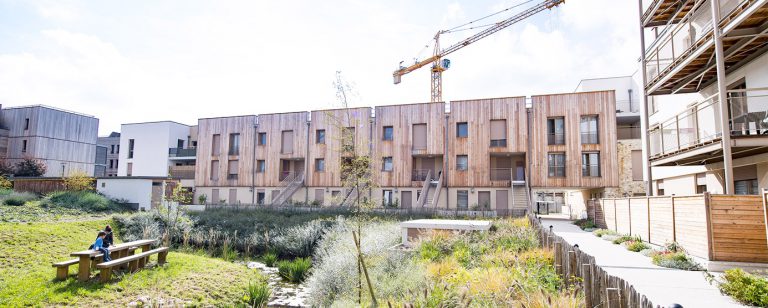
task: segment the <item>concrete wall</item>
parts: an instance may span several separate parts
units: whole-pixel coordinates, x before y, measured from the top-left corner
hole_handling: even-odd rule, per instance
[[[177,147],[177,139],[185,140],[185,147],[190,133],[190,127],[186,125],[167,121],[164,122],[158,122],[127,124],[123,124],[121,130],[118,172],[118,176],[127,176],[127,169],[128,163],[132,163],[132,176],[158,176],[163,177],[168,175],[169,159],[169,149]],[[135,139],[133,158],[128,158],[129,150],[129,139]]]
[[[149,179],[143,179],[139,178],[135,179],[113,179],[99,178],[96,182],[97,191],[111,198],[125,199],[132,203],[138,203],[140,209],[148,210],[151,209],[152,186],[153,180]]]

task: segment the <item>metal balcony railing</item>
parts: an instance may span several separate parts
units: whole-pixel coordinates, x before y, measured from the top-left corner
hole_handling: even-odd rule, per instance
[[[641,139],[641,128],[638,126],[621,126],[617,127],[617,139],[620,140],[637,139]]]
[[[173,166],[169,167],[169,173],[170,177],[174,178],[183,179],[194,179],[195,177],[195,166],[193,165],[191,166]]]
[[[238,174],[228,174],[227,176],[227,180],[237,180],[238,178]]]
[[[588,165],[582,165],[582,176],[589,177],[599,177],[600,175],[600,165],[598,164],[592,164]]]
[[[412,171],[412,181],[425,181],[429,175],[430,171],[429,169],[415,169],[413,170]]]
[[[722,136],[722,129],[720,125],[720,108],[717,94],[707,98],[703,101],[664,121],[649,130],[650,146],[650,153],[651,159],[716,141]],[[768,88],[755,88],[757,89],[735,90],[728,91],[729,117],[729,128],[731,136],[768,135]]]
[[[549,133],[548,136],[548,145],[560,145],[565,144],[565,137],[564,133]]]
[[[196,155],[196,148],[169,148],[169,157],[195,157]]]
[[[598,144],[599,142],[599,136],[597,132],[582,132],[584,133],[580,133],[581,139],[581,144]]]
[[[692,50],[700,46],[707,40],[711,38],[713,25],[710,0],[705,0],[689,12],[677,23],[659,27],[660,35],[646,48],[646,57],[644,65],[648,80],[648,84],[652,84],[656,78],[660,77],[673,68],[677,62],[684,60]],[[740,3],[749,0],[714,0],[719,2],[721,18],[727,17]]]
[[[550,165],[549,167],[548,165],[548,176],[553,177],[565,177],[565,166]]]
[[[493,181],[511,181],[512,179],[512,168],[491,168],[490,171],[490,180]]]
[[[490,140],[490,147],[506,147],[507,145],[507,140],[505,139],[498,139],[496,140]]]

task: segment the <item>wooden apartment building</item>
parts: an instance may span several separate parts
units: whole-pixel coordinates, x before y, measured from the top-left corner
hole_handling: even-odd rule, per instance
[[[616,120],[614,91],[533,96],[527,107],[525,97],[465,100],[446,103],[411,104],[300,112],[200,119],[198,123],[198,145],[195,183],[197,196],[206,195],[208,204],[276,204],[303,203],[319,205],[346,205],[357,195],[375,200],[385,206],[412,208],[418,207],[496,211],[500,214],[521,214],[528,208],[531,189],[543,188],[588,190],[619,186],[616,164]],[[342,187],[342,166],[351,153],[372,157],[371,171],[376,187],[359,192]]]

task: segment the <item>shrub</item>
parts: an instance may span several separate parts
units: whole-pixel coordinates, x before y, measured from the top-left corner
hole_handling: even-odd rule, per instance
[[[302,225],[296,226],[279,231],[270,242],[272,248],[279,255],[283,257],[307,257],[311,256],[317,244],[322,237],[329,225],[328,221],[314,220]]]
[[[621,244],[628,241],[639,241],[640,239],[636,237],[633,237],[629,235],[621,235],[612,241],[613,244]]]
[[[617,235],[617,232],[607,229],[597,229],[592,232],[595,236],[599,237],[603,237],[605,235]]]
[[[278,259],[277,255],[276,254],[271,252],[266,252],[262,257],[263,260],[266,266],[271,267],[273,267],[277,261]]]
[[[628,241],[623,243],[627,249],[627,250],[635,252],[639,252],[646,249],[650,248],[651,247],[641,241],[633,240]]]
[[[578,226],[583,230],[588,229],[593,229],[597,228],[597,225],[590,219],[580,219],[575,221],[572,223]]]
[[[6,196],[4,197],[3,202],[4,205],[13,206],[21,206],[26,204],[27,202],[36,200],[38,198],[35,194],[27,192],[11,192]]]
[[[206,194],[202,194],[198,196],[198,203],[202,205],[205,205],[207,201],[207,196]]]
[[[661,251],[656,253],[652,254],[652,263],[659,266],[669,268],[673,268],[685,270],[700,270],[701,268],[699,264],[686,254],[682,252]]]
[[[718,286],[722,292],[747,305],[762,307],[768,307],[768,279],[756,276],[748,273],[739,268],[724,271],[723,280]]]
[[[89,176],[84,172],[80,171],[76,171],[67,176],[64,180],[64,185],[67,191],[89,191],[94,189],[95,178]]]
[[[16,163],[14,170],[16,176],[21,176],[36,177],[41,176],[45,173],[47,169],[47,165],[42,161],[28,157]]]
[[[27,202],[26,201],[19,197],[15,196],[11,196],[7,198],[3,201],[4,206],[5,205],[12,206],[21,206],[25,204]]]
[[[78,209],[90,212],[99,212],[111,210],[125,210],[121,205],[114,203],[106,197],[98,193],[90,191],[59,191],[48,194],[43,200],[41,205],[45,207],[60,207]]]
[[[280,276],[289,281],[293,283],[299,283],[303,281],[306,277],[311,266],[311,260],[308,258],[297,258],[292,261],[280,261],[277,263],[278,267],[278,272]]]
[[[255,283],[250,281],[243,299],[250,307],[260,308],[267,307],[267,305],[271,296],[271,290],[266,282],[260,281]]]
[[[0,189],[10,190],[13,186],[12,182],[4,175],[1,175],[0,173]]]

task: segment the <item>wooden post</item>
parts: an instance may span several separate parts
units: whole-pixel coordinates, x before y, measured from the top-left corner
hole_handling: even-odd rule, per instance
[[[577,268],[576,255],[576,251],[572,250],[568,250],[568,276],[566,279],[567,284],[575,283],[574,282],[572,278],[573,276],[577,276]]]
[[[674,199],[675,201],[675,197],[674,195],[670,197],[671,202],[671,206],[672,230],[672,236],[673,242],[676,242],[676,231],[675,204]]]
[[[57,267],[57,272],[56,279],[59,280],[66,280],[66,279],[68,275],[68,271],[69,267],[67,266],[59,266],[61,267]]]
[[[592,299],[592,281],[591,268],[591,264],[582,264],[582,270],[583,282],[585,298],[585,306],[590,308],[594,306]]]
[[[647,219],[647,228],[648,236],[647,241],[650,243],[652,243],[651,236],[651,225],[650,206],[650,198],[648,197],[646,197],[646,201]]]
[[[168,252],[167,251],[163,251],[158,254],[158,264],[161,265],[165,264]]]
[[[764,216],[764,223],[766,234],[767,237],[768,235],[768,189],[763,189],[762,196],[762,200],[763,204],[762,208]],[[710,238],[712,238],[711,234],[711,230],[710,233]],[[711,217],[710,219],[710,225],[711,223]],[[711,258],[713,256],[710,256],[710,260]],[[768,241],[765,243],[768,244]],[[708,208],[709,210],[709,205]],[[707,216],[710,217],[712,216]]]
[[[142,268],[149,262],[149,256],[142,258],[140,262],[139,263],[139,267]],[[150,251],[151,246],[148,244],[141,246],[142,252],[143,253]]]
[[[86,255],[81,255],[79,257],[80,259],[79,263],[78,276],[78,280],[81,281],[86,281],[89,279],[90,273],[90,257]]]
[[[109,281],[111,277],[111,273],[112,269],[110,268],[104,268],[100,269],[100,282],[104,283],[109,282]]]
[[[557,240],[554,244],[555,247],[554,252],[554,263],[556,267],[556,269],[558,269],[557,273],[560,275],[563,275],[563,269],[562,252],[562,243],[558,241]]]
[[[703,196],[704,200],[704,204],[706,213],[707,233],[708,244],[708,259],[713,261],[714,257],[714,237],[712,225],[711,202],[711,196],[709,192],[704,192]],[[763,207],[764,215],[765,213],[765,204]]]

